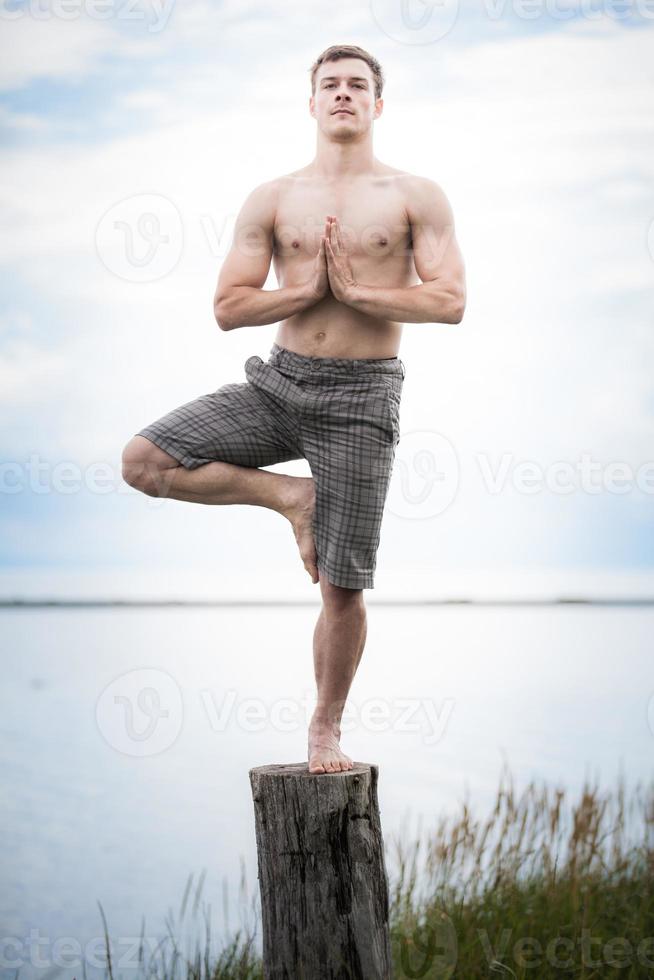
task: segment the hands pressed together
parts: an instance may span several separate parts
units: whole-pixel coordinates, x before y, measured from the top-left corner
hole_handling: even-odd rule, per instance
[[[324,234],[321,238],[320,246],[316,257],[312,282],[312,290],[317,300],[323,298],[329,289],[338,301],[346,303],[354,299],[355,292],[357,285],[352,270],[349,257],[344,245],[338,219],[334,216],[327,216]]]

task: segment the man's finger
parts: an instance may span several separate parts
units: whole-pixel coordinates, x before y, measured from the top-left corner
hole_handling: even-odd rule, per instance
[[[338,277],[339,273],[337,259],[331,244],[327,239],[326,246],[327,262],[328,270],[333,277]]]
[[[345,252],[344,240],[341,227],[340,225],[337,225],[336,229],[338,246],[340,251]]]
[[[330,234],[332,247],[334,252],[334,254],[338,254],[339,250],[338,240],[337,236],[338,234],[335,222],[332,225]]]

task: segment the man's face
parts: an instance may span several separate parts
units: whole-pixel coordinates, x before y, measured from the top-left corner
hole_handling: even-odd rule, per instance
[[[366,62],[357,58],[343,58],[336,61],[324,62],[316,72],[315,93],[310,100],[310,113],[316,119],[320,129],[335,140],[346,141],[368,130],[383,109],[383,99],[376,100],[373,74]]]

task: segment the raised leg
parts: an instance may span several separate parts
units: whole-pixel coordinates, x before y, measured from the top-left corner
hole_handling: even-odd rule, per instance
[[[164,497],[196,503],[220,505],[245,504],[265,507],[276,511],[288,519],[292,526],[303,563],[314,584],[319,581],[312,527],[312,519],[315,506],[314,478],[278,474],[254,467],[247,467],[219,461],[205,464],[194,469],[187,469],[170,455],[143,436],[135,435],[124,447],[122,461],[122,477],[129,485],[151,496]]]

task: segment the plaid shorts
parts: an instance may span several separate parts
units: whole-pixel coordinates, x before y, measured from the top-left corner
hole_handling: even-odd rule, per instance
[[[180,406],[138,432],[190,469],[217,460],[250,467],[262,467],[303,457],[308,461],[314,481],[316,497],[313,527],[318,569],[332,584],[354,589],[373,588],[383,512],[400,434],[400,405],[405,369],[400,358],[358,359],[305,356],[273,344],[267,362],[254,354],[244,363],[246,383],[229,383]]]

